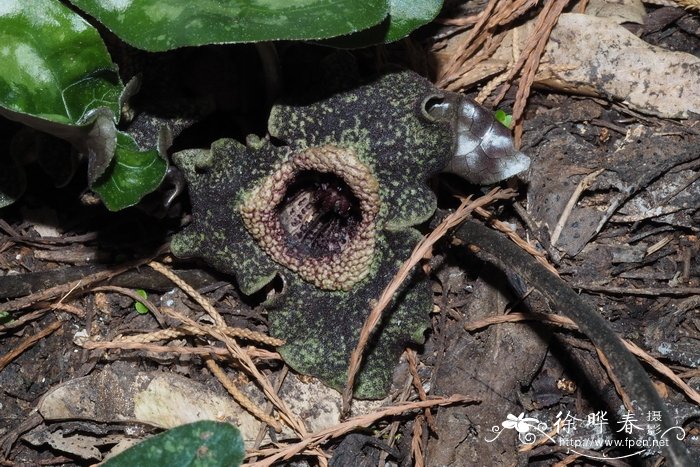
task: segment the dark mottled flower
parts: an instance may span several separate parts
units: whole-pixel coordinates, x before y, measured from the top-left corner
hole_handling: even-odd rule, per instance
[[[283,279],[284,289],[265,304],[270,311],[270,333],[287,341],[279,350],[287,363],[298,371],[316,376],[337,389],[344,384],[349,356],[358,339],[360,329],[375,300],[409,254],[421,235],[410,227],[428,219],[435,210],[435,197],[425,181],[446,166],[455,147],[453,121],[428,114],[426,103],[447,98],[444,93],[435,89],[429,82],[411,72],[391,73],[372,83],[320,99],[274,105],[269,122],[269,133],[280,145],[250,137],[246,147],[232,140],[215,141],[210,150],[187,150],[173,156],[188,182],[193,209],[193,223],[174,238],[170,247],[177,256],[199,256],[221,271],[234,274],[242,291],[249,294],[259,290],[277,274]],[[432,303],[429,283],[416,270],[387,310],[367,352],[354,393],[359,397],[382,397],[390,386],[392,370],[406,344],[422,341]]]

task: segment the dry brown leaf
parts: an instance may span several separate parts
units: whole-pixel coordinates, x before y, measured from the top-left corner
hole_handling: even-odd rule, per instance
[[[88,433],[80,434],[70,431],[65,434],[63,429],[58,429],[42,424],[33,429],[22,437],[23,440],[35,446],[42,446],[47,444],[53,448],[64,453],[68,453],[81,459],[88,460],[99,460],[103,459],[102,453],[107,447],[111,448],[105,458],[122,451],[135,444],[138,439],[119,433],[105,435]]]
[[[604,97],[621,101],[633,110],[666,118],[688,118],[700,113],[700,58],[687,53],[675,52],[648,44],[611,19],[581,14],[568,13],[562,14],[552,33],[535,78],[535,85],[542,86],[573,94]],[[461,75],[451,86],[455,88],[464,89],[476,83],[504,72],[516,61],[533,28],[533,21],[507,32],[500,46],[490,58],[481,62],[479,66]],[[453,40],[456,45],[462,36],[458,35],[448,43],[443,52],[437,53],[438,64],[445,62],[453,52]],[[628,17],[633,17],[634,7],[626,9]],[[617,20],[625,16],[619,14]]]
[[[628,107],[641,112],[667,118],[688,118],[700,112],[700,59],[687,53],[675,52],[650,45],[623,28],[606,19],[578,14],[563,14],[551,35],[537,80],[541,84],[568,92],[606,96],[623,101]],[[551,71],[566,65],[566,69]]]
[[[248,448],[252,447],[261,423],[232,400],[229,396],[214,392],[203,384],[180,375],[168,373],[136,371],[119,362],[103,370],[86,377],[70,380],[51,390],[42,400],[38,409],[44,418],[51,421],[74,420],[90,420],[103,423],[129,421],[142,423],[163,428],[169,428],[199,420],[214,419],[233,422],[239,429]],[[304,414],[305,423],[312,431],[320,431],[336,424],[340,416],[341,394],[325,386],[315,379],[304,383],[291,373],[286,379],[280,394],[295,414]],[[353,414],[363,414],[375,410],[383,401],[362,401],[353,405]],[[295,437],[293,432],[286,427],[277,439],[283,440]]]

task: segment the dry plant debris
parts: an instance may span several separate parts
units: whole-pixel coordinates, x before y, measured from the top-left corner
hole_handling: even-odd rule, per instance
[[[448,89],[464,89],[486,78],[493,79],[484,89],[501,88],[494,102],[498,103],[504,96],[510,82],[520,74],[521,78],[513,112],[514,121],[519,122],[530,87],[534,84],[580,95],[593,95],[618,99],[633,110],[670,118],[687,118],[694,113],[700,113],[700,81],[696,78],[700,72],[700,59],[688,53],[670,51],[660,47],[651,46],[617,23],[610,10],[611,3],[592,1],[585,14],[561,12],[567,2],[550,2],[551,11],[543,9],[538,18],[521,26],[494,34],[496,27],[503,24],[494,12],[482,31],[476,27],[439,44],[445,51],[437,54],[446,56],[440,83]],[[639,21],[641,14],[630,6],[627,10],[617,9],[615,13],[623,11],[625,16],[618,16],[617,21]],[[513,18],[505,13],[515,14],[518,3],[502,2],[497,7],[511,22]],[[499,3],[490,1],[489,7]]]
[[[670,2],[685,8],[686,8],[690,10],[700,11],[700,1],[696,0],[676,0],[672,2]]]
[[[343,395],[344,413],[348,413],[355,383],[355,377],[362,361],[363,355],[371,334],[379,321],[385,308],[392,300],[396,292],[409,275],[414,266],[429,253],[433,245],[451,229],[463,222],[471,212],[478,208],[482,208],[496,201],[513,198],[516,194],[511,190],[503,190],[496,188],[484,196],[474,201],[467,199],[437,227],[428,236],[423,238],[414,248],[413,252],[382,292],[368,317],[363,325],[358,343],[352,353],[348,367],[348,376]]]
[[[249,455],[266,455],[265,460],[247,464],[249,467],[267,467],[277,461],[290,458],[294,455],[303,452],[308,446],[340,436],[358,428],[369,426],[383,418],[402,414],[408,411],[438,406],[443,406],[455,404],[471,404],[479,401],[463,396],[455,395],[448,398],[437,398],[424,401],[406,402],[382,408],[371,414],[349,419],[337,425],[322,431],[305,436],[298,442],[287,447],[249,453]]]
[[[502,323],[535,320],[546,323],[564,327],[574,330],[578,329],[575,323],[569,318],[557,315],[545,315],[534,313],[509,313],[511,314],[495,316],[477,321],[464,324],[465,331],[475,331],[488,326]],[[631,341],[623,339],[623,341],[628,350],[636,356],[670,381],[693,402],[700,404],[700,394],[686,383],[667,366],[662,363],[657,359],[653,357]]]

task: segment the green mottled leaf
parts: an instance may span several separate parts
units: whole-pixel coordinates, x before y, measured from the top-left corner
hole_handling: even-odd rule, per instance
[[[432,21],[437,15],[442,7],[443,0],[390,0],[390,25],[383,42],[390,42],[398,40],[405,37],[419,27]]]
[[[167,161],[161,157],[155,149],[142,151],[127,133],[117,132],[115,155],[111,165],[104,174],[91,187],[102,199],[107,208],[114,211],[134,205],[145,195],[156,189],[162,181],[167,169]]]
[[[328,45],[344,48],[356,48],[395,41],[408,36],[411,32],[433,20],[439,12],[443,4],[443,0],[389,0],[389,16],[382,22],[370,28],[347,36],[339,37],[324,42]]]
[[[12,112],[28,115],[53,122],[71,125],[83,124],[92,110],[101,107],[109,108],[114,116],[119,114],[119,97],[123,88],[116,73],[116,69],[97,31],[78,15],[56,0],[1,0],[0,5],[0,106]]]
[[[120,113],[121,99],[124,89],[116,69],[98,32],[80,16],[57,0],[0,0],[0,115],[68,141],[81,153],[88,157],[88,180],[91,184],[101,177],[112,163],[117,138],[115,124]],[[72,172],[67,166],[62,184]],[[51,161],[43,160],[42,165],[49,165]]]
[[[322,39],[347,34],[366,29],[379,23],[387,16],[389,9],[386,0],[202,0],[69,0],[74,4],[97,19],[123,40],[136,47],[151,51],[163,51],[185,46],[192,46],[217,43],[252,42],[278,40]]]
[[[107,467],[161,466],[176,467],[235,467],[239,466],[244,457],[245,452],[242,438],[238,429],[230,424],[212,421],[201,421],[177,427],[143,441],[102,464]]]

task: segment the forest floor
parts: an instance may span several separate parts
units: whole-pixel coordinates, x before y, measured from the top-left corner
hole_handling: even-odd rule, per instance
[[[85,341],[111,342],[118,336],[174,327],[176,320],[163,311],[137,311],[133,295],[142,289],[155,308],[175,309],[197,321],[205,315],[192,298],[146,264],[154,259],[165,263],[217,307],[227,325],[266,333],[265,295],[243,296],[229,277],[195,261],[178,260],[163,252],[169,237],[186,223],[190,207],[184,194],[165,212],[157,206],[164,193],[156,193],[140,206],[111,214],[84,192],[84,176],[59,189],[37,167],[28,167],[31,183],[25,196],[0,212],[0,453],[4,465],[90,465],[158,430],[207,415],[235,412],[249,449],[274,440],[270,453],[296,434],[286,430],[277,436],[231,401],[203,356],[216,347],[210,340],[181,335],[168,342],[134,342],[130,348],[87,348]],[[700,458],[700,244],[700,127],[697,113],[674,118],[656,102],[633,102],[602,96],[606,88],[600,83],[571,83],[549,77],[536,78],[520,120],[520,148],[533,160],[528,172],[507,183],[519,196],[493,206],[490,215],[538,250],[563,280],[603,316],[615,333],[639,349],[638,355],[694,459]],[[340,416],[340,395],[312,379],[288,370],[273,347],[259,343],[245,349],[265,376],[281,386],[279,394],[305,422],[310,433],[328,429],[333,433],[318,446],[330,457],[331,465],[414,465],[441,466],[500,465],[660,465],[664,455],[658,451],[565,443],[618,440],[632,422],[652,428],[660,415],[656,410],[635,414],[606,359],[586,335],[570,324],[547,319],[566,311],[512,270],[504,271],[470,253],[447,234],[424,263],[433,285],[434,309],[424,345],[408,349],[396,369],[392,393],[382,404],[419,399],[415,376],[429,396],[464,395],[480,403],[452,405],[369,422],[348,434],[332,431]],[[456,41],[471,29],[447,24],[388,48],[355,52],[362,70],[393,61],[476,95],[466,77],[452,79],[446,74]],[[235,87],[230,107],[188,129],[175,144],[175,149],[207,144],[221,136],[238,138],[264,128],[266,107],[257,108],[251,97],[261,90],[255,76],[238,71],[215,85]],[[700,16],[680,9],[652,7],[643,25],[623,21],[625,28],[652,45],[700,58]],[[450,175],[431,180],[441,209],[448,211],[458,205],[454,196],[479,196],[485,192]],[[266,401],[236,364],[225,367],[230,377],[264,408]],[[318,465],[319,450],[308,449],[284,465]],[[225,52],[239,60],[256,59],[252,46],[235,46]],[[281,46],[282,63],[310,50],[313,46]],[[380,402],[356,402],[353,414],[378,413]],[[168,409],[138,409],[146,391]],[[700,95],[700,77],[690,71],[688,94]],[[2,121],[3,142],[18,130],[18,125]],[[508,109],[519,97],[513,88],[499,106]],[[551,442],[526,424],[546,426]],[[550,71],[566,66],[543,60]],[[523,436],[535,433],[538,442],[528,444]],[[453,7],[452,14],[469,16],[469,11]]]

